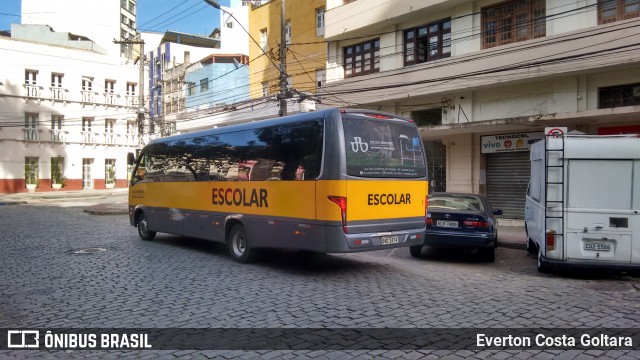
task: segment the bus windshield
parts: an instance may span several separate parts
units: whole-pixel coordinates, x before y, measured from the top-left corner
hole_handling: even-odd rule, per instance
[[[379,178],[414,178],[426,176],[426,171],[420,138],[416,127],[413,123],[373,119],[353,118],[344,115],[343,124],[345,139],[347,174],[353,176]]]

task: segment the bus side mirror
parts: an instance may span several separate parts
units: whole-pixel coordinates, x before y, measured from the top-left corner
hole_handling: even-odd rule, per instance
[[[135,161],[135,157],[133,153],[129,152],[127,155],[127,161],[128,165],[134,165]]]

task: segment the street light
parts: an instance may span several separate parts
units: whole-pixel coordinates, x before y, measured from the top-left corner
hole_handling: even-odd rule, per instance
[[[286,100],[286,83],[287,79],[286,72],[286,58],[283,58],[283,54],[286,54],[286,46],[284,42],[284,7],[282,4],[284,1],[281,2],[282,12],[281,27],[283,28],[281,31],[282,35],[281,43],[282,41],[280,52],[281,57],[280,61],[282,65],[278,66],[271,57],[267,54],[263,48],[253,37],[250,33],[234,15],[221,7],[217,0],[204,0],[204,2],[213,7],[228,14],[230,16],[238,23],[243,30],[258,47],[262,52],[270,61],[279,72],[281,83],[280,104],[280,116],[284,116],[287,115]]]

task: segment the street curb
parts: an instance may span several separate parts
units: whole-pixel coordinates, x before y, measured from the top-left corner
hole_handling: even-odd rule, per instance
[[[8,201],[6,202],[0,202],[0,206],[3,205],[25,205],[28,203],[25,201]]]
[[[93,215],[128,215],[128,210],[113,209],[109,209],[107,210],[103,209],[99,210],[87,208],[86,208],[82,211],[84,212]]]
[[[526,250],[526,244],[522,243],[502,242],[498,241],[498,247],[514,249],[522,250]]]

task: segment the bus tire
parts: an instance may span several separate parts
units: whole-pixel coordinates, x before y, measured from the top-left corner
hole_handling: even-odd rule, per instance
[[[250,247],[247,234],[245,227],[241,224],[235,224],[232,228],[229,234],[228,248],[231,256],[234,261],[241,263],[248,263],[252,261],[255,257],[255,250]]]
[[[409,250],[412,257],[420,257],[421,255],[422,250],[422,246],[410,246]]]
[[[137,225],[138,233],[141,239],[147,241],[152,240],[156,237],[156,232],[148,229],[148,222],[146,218],[146,216],[144,212],[140,212],[140,213],[137,218]]]

